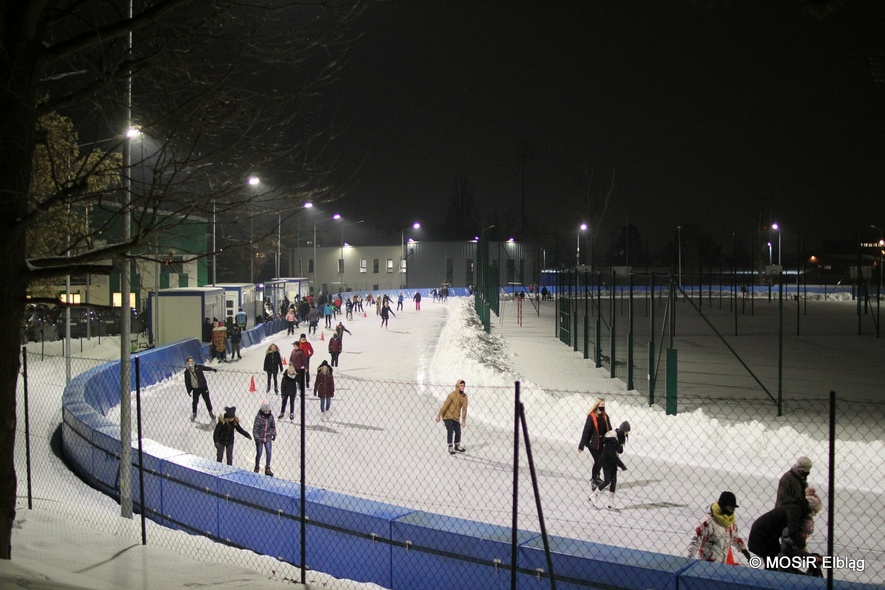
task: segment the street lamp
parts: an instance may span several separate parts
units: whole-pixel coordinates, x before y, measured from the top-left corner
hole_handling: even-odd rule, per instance
[[[771,227],[775,231],[777,232],[778,238],[778,266],[780,266],[782,261],[781,252],[781,232],[778,223],[773,223]]]
[[[421,226],[419,222],[415,222],[412,226],[406,228],[401,231],[401,254],[400,269],[399,269],[401,277],[400,286],[400,290],[405,288],[406,279],[405,275],[407,266],[406,261],[407,257],[406,257],[404,244],[405,244],[404,236],[406,231],[410,229],[420,229]]]
[[[882,287],[882,271],[883,253],[885,253],[885,236],[882,228],[871,224],[870,226],[871,228],[879,231],[878,251],[879,253],[879,289],[881,293]]]
[[[582,223],[579,228],[580,231],[577,234],[576,262],[576,266],[580,266],[580,244],[581,232],[587,230],[589,226],[585,223]]]
[[[252,210],[251,199],[250,200],[250,217],[250,239],[249,243],[250,267],[250,281],[253,285],[255,283],[254,272],[254,266],[255,256],[253,239],[254,241],[254,215],[251,214]],[[257,187],[260,183],[260,178],[256,176],[250,176],[247,180],[247,184],[251,187]],[[215,231],[214,206],[214,200],[213,202],[213,251],[214,253],[215,247],[214,241]],[[213,253],[213,285],[214,285],[214,274],[215,256]]]
[[[772,242],[769,241],[767,244],[769,251],[769,266],[773,265],[772,248]]]
[[[678,265],[679,285],[681,289],[683,285],[682,272],[682,264],[681,241],[681,226],[677,226],[678,255]]]

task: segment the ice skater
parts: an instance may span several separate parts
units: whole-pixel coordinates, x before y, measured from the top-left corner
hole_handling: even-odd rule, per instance
[[[626,466],[618,456],[622,453],[631,428],[629,422],[625,421],[616,429],[610,430],[603,438],[603,446],[600,457],[601,466],[604,479],[592,493],[589,499],[595,507],[600,508],[605,507],[612,510],[616,510],[615,496],[617,484],[617,475],[618,469],[627,470]],[[602,494],[609,487],[609,497],[607,501],[603,501]]]
[[[577,452],[581,453],[586,446],[589,450],[594,461],[591,472],[591,490],[595,491],[601,482],[599,476],[601,465],[599,460],[602,450],[602,439],[605,433],[612,429],[611,421],[606,412],[606,405],[604,397],[598,397],[594,401],[589,410],[582,433]]]
[[[333,372],[332,368],[327,361],[323,360],[317,370],[317,374],[315,378],[313,391],[314,395],[320,398],[321,420],[325,421],[328,417],[335,388]]]
[[[464,380],[458,380],[453,391],[447,397],[440,408],[435,419],[437,423],[442,419],[446,427],[448,448],[449,454],[462,453],[467,451],[461,444],[461,436],[462,428],[467,428],[468,397],[464,390],[466,385]]]
[[[213,439],[216,449],[216,459],[220,464],[225,453],[227,465],[232,465],[234,444],[234,433],[238,432],[247,438],[251,440],[252,436],[241,426],[238,418],[235,413],[237,407],[225,407],[225,411],[223,415],[218,417],[218,422],[215,427],[213,434]]]
[[[184,375],[184,379],[187,392],[192,395],[192,408],[191,421],[195,421],[197,414],[198,402],[201,396],[204,401],[211,420],[215,420],[207,382],[204,371],[218,372],[214,368],[201,364],[195,364],[193,356],[189,356],[185,359],[187,364]]]
[[[259,474],[260,468],[260,464],[263,451],[265,458],[265,475],[272,476],[274,475],[271,468],[272,452],[272,444],[276,436],[276,427],[274,418],[268,400],[262,401],[262,403],[253,423],[253,429],[252,434],[256,449],[254,472]]]

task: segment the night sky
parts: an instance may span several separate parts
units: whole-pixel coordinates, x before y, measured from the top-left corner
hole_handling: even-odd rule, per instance
[[[730,244],[732,231],[749,235],[760,222],[779,221],[789,242],[798,229],[811,248],[825,239],[879,237],[869,224],[885,227],[883,144],[885,137],[885,83],[877,81],[871,58],[885,54],[884,2],[871,2],[867,13],[834,13],[820,19],[804,13],[799,0],[725,1],[497,2],[449,0],[430,2],[396,1],[372,5],[357,23],[363,37],[354,43],[347,67],[328,95],[323,114],[349,126],[339,146],[342,175],[357,168],[357,185],[341,203],[341,211],[397,233],[417,219],[425,223],[445,217],[456,177],[465,177],[483,221],[519,221],[523,188],[521,159],[525,158],[526,214],[539,230],[573,232],[584,218],[583,196],[589,188],[582,169],[594,169],[593,191],[605,190],[614,173],[616,189],[597,233],[603,243],[629,219],[652,249],[662,249],[677,225],[698,224]]]

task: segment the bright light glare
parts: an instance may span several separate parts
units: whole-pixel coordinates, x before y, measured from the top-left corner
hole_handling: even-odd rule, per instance
[[[341,215],[336,213],[332,217],[332,219],[339,220],[337,219],[341,219]]]
[[[771,227],[772,227],[772,229],[776,231],[779,230],[779,226],[778,223],[773,223]]]
[[[142,132],[137,128],[130,128],[126,131],[125,136],[130,139],[139,136]]]
[[[586,223],[582,223],[580,226],[580,230],[585,231],[588,229],[588,225]]]
[[[419,222],[415,222],[412,227],[415,229],[420,229],[421,225]]]
[[[248,178],[248,184],[251,186],[255,186],[261,183],[259,178],[255,176],[252,176]]]
[[[304,203],[304,208],[311,208],[313,207],[313,203],[309,201]]]

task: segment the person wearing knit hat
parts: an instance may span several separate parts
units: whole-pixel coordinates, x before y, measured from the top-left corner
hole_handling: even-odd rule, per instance
[[[271,468],[272,450],[272,444],[276,436],[276,429],[275,422],[269,402],[264,399],[254,420],[252,434],[256,449],[254,472],[259,474],[260,468],[260,464],[263,451],[265,456],[265,474],[272,477],[273,473]]]
[[[745,558],[749,560],[751,556],[744,542],[739,533],[734,510],[738,507],[735,495],[729,491],[724,491],[720,494],[718,502],[712,504],[709,512],[695,529],[695,533],[688,548],[688,558],[693,559],[700,559],[713,562],[728,563],[729,553],[732,547],[743,554]]]
[[[803,513],[808,513],[809,509],[808,502],[806,498],[807,479],[812,469],[812,462],[807,456],[800,456],[791,468],[780,478],[777,489],[775,507],[779,507],[791,503],[798,503],[802,506]]]
[[[617,485],[617,472],[619,467],[623,470],[628,469],[618,456],[623,453],[624,447],[630,428],[629,422],[624,421],[619,428],[611,430],[604,435],[601,454],[599,460],[602,467],[603,481],[591,492],[590,501],[595,507],[601,508],[603,504],[602,495],[607,487],[609,491],[608,500],[604,503],[605,507],[611,510],[617,510],[615,496]]]
[[[240,422],[236,415],[236,407],[225,407],[224,414],[219,416],[213,434],[213,440],[217,451],[216,460],[220,463],[226,452],[227,464],[232,465],[234,442],[234,432],[238,432],[247,438],[251,440],[252,436],[240,426]]]

